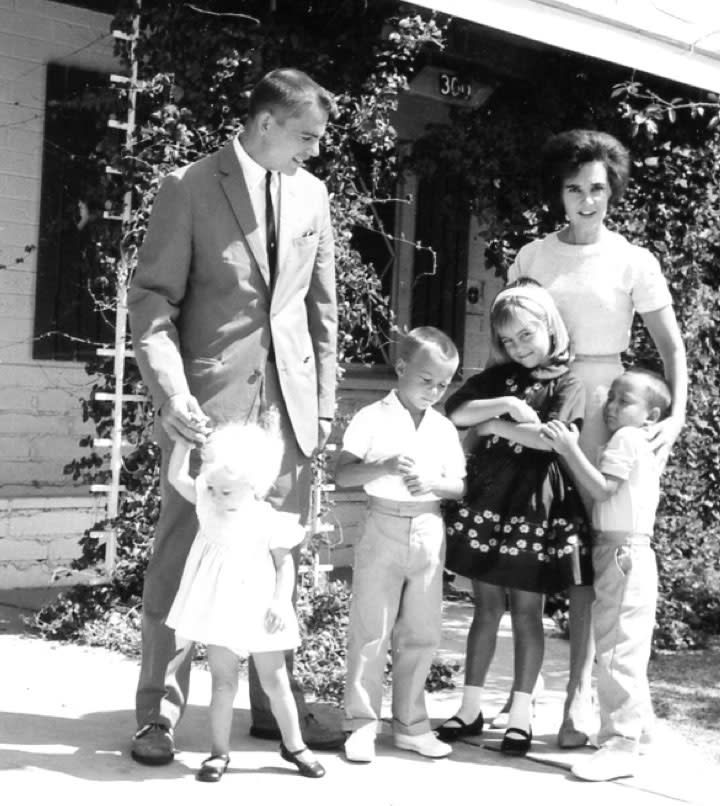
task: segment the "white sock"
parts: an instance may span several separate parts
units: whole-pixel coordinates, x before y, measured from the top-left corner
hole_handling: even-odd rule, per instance
[[[532,693],[520,692],[514,692],[508,719],[508,730],[518,728],[528,732],[530,725],[530,720],[532,697]]]
[[[467,724],[472,723],[478,716],[482,710],[484,691],[484,687],[465,685],[463,691],[463,696],[461,705],[456,715]]]

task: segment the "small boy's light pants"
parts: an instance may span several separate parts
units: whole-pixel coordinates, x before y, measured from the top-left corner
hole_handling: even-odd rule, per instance
[[[438,502],[398,502],[371,497],[363,535],[355,550],[348,642],[345,696],[345,728],[352,731],[380,720],[384,670],[386,665],[388,640],[392,647],[392,708],[394,733],[416,735],[431,731],[425,704],[425,683],[441,634],[442,580],[445,550],[444,528]]]
[[[597,686],[601,720],[598,744],[632,752],[637,750],[641,733],[652,713],[647,672],[656,609],[658,580],[656,558],[648,535],[618,532],[599,532],[593,550],[594,586],[593,620],[597,663]]]

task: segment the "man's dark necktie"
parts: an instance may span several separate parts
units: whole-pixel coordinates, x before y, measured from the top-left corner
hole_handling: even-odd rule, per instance
[[[276,223],[271,191],[272,172],[267,171],[265,181],[266,219],[266,241],[268,262],[271,285],[274,283],[277,266],[277,238]]]

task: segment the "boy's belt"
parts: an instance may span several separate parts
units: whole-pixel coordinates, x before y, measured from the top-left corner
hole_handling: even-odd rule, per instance
[[[403,517],[414,517],[422,514],[431,513],[440,513],[440,500],[424,501],[401,501],[373,496],[369,496],[368,502],[370,509],[385,514]]]

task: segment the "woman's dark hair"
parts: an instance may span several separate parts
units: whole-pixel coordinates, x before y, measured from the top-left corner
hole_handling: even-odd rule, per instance
[[[630,156],[628,150],[613,136],[604,132],[590,130],[574,129],[551,136],[546,142],[541,152],[542,182],[544,198],[551,205],[562,210],[561,196],[563,184],[567,178],[577,173],[581,166],[587,163],[598,161],[605,165],[611,192],[609,200],[610,206],[621,198],[629,180],[630,164]]]

